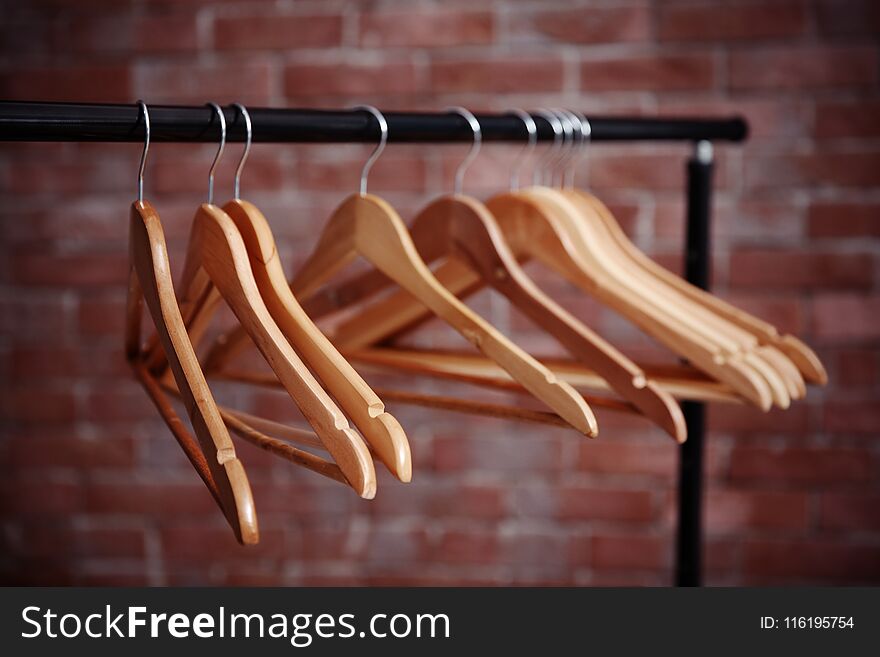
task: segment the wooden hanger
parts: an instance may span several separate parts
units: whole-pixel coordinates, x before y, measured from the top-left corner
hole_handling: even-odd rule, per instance
[[[353,352],[345,352],[348,358],[372,370],[383,373],[402,372],[429,377],[479,385],[509,391],[523,390],[521,386],[496,364],[483,356],[458,352],[392,347],[372,347]],[[712,379],[691,367],[676,365],[643,365],[647,377],[669,394],[680,400],[742,404],[744,399],[728,386]],[[594,371],[573,360],[541,356],[541,361],[550,364],[555,372],[578,391],[589,396],[590,404],[601,405],[592,394],[599,392],[612,392],[608,382]]]
[[[644,298],[652,299],[678,318],[686,318],[690,326],[707,338],[713,341],[727,354],[740,357],[760,373],[767,381],[773,394],[775,404],[786,409],[792,398],[801,398],[805,392],[805,384],[797,369],[779,352],[772,348],[761,348],[755,337],[680,294],[661,280],[649,275],[629,260],[608,233],[605,221],[597,216],[601,211],[607,220],[614,221],[610,213],[600,201],[579,191],[560,189],[556,191],[568,199],[576,209],[581,222],[572,229],[585,231],[583,241],[591,244],[606,257],[606,266],[613,268],[617,276],[628,278],[634,290],[640,290]]]
[[[222,152],[225,139],[225,119],[219,106],[213,105],[221,122],[222,133],[221,145],[209,175],[209,202],[200,205],[194,216],[181,283],[181,308],[185,309],[184,320],[188,325],[199,317],[201,306],[210,296],[214,286],[226,302],[307,420],[312,426],[352,487],[360,496],[369,499],[375,495],[376,487],[375,469],[369,451],[358,433],[350,427],[347,419],[294,351],[270,313],[260,293],[241,234],[232,219],[220,208],[210,203],[213,181],[213,171]]]
[[[614,389],[679,442],[684,442],[686,431],[683,414],[674,399],[647,380],[643,372],[612,346],[581,323],[542,292],[525,273],[507,246],[493,217],[486,207],[475,199],[456,193],[434,201],[419,213],[411,226],[410,235],[423,260],[430,263],[444,256],[451,256],[468,265],[478,276],[477,284],[469,283],[466,291],[471,292],[484,285],[490,285],[503,294],[531,319],[560,341],[573,355],[605,377]],[[340,344],[350,348],[363,347],[389,336],[363,332],[362,315],[346,320],[335,335]],[[380,308],[368,313],[366,324],[371,325],[371,318],[395,317],[397,310],[393,296],[389,303],[379,303]],[[473,115],[465,116],[472,124],[476,145],[480,143],[479,125]],[[460,167],[456,175],[459,187],[464,168]],[[475,154],[475,150],[462,164],[466,166]]]
[[[796,399],[803,397],[806,391],[805,382],[794,364],[773,346],[759,345],[756,337],[721,316],[698,304],[679,292],[677,286],[667,284],[665,280],[652,275],[631,258],[620,245],[619,236],[625,236],[608,208],[596,197],[584,191],[574,189],[574,166],[561,177],[559,191],[577,207],[581,219],[593,228],[584,238],[597,246],[608,259],[611,266],[617,261],[619,275],[632,277],[638,279],[650,298],[662,299],[664,306],[675,310],[676,315],[688,318],[697,329],[706,328],[704,334],[730,352],[742,354],[743,358],[764,375],[771,387],[777,405],[786,406],[787,398]],[[581,115],[562,110],[555,113],[563,128],[568,125],[572,134],[572,144],[577,133],[581,150],[589,133],[589,122]],[[646,260],[650,260],[630,243],[630,247]],[[569,158],[569,165],[575,160]],[[544,115],[549,120],[554,117]]]
[[[281,264],[278,251],[269,224],[261,212],[251,203],[240,199],[240,177],[250,149],[251,124],[249,115],[242,105],[234,104],[246,122],[248,138],[234,178],[234,199],[225,205],[223,209],[238,229],[248,254],[249,263],[261,295],[270,313],[284,335],[297,350],[348,415],[381,460],[400,481],[409,482],[412,476],[411,450],[404,431],[396,419],[386,411],[382,401],[305,313],[290,289]],[[222,339],[213,345],[205,360],[205,369],[208,375],[219,369],[247,343],[243,327],[239,326],[237,337]],[[205,325],[211,313],[211,303],[202,306],[201,316],[193,319],[193,324]]]
[[[755,337],[761,346],[771,347],[786,356],[786,361],[794,364],[805,379],[812,383],[823,385],[828,382],[826,370],[814,352],[800,340],[790,335],[780,335],[776,327],[737,308],[717,297],[693,285],[659,265],[636,247],[629,239],[618,223],[599,200],[587,193],[576,189],[575,194],[580,194],[595,207],[597,218],[603,222],[610,236],[631,262],[675,289],[681,294],[717,314]]]
[[[154,208],[143,199],[143,177],[150,140],[149,113],[145,102],[138,101],[145,123],[145,140],[138,173],[138,200],[131,205],[129,227],[130,266],[125,329],[125,355],[136,377],[141,383],[193,466],[209,490],[230,525],[237,540],[243,544],[256,544],[259,539],[258,523],[251,488],[245,471],[219,413],[189,339],[177,304],[161,221]],[[141,328],[144,302],[155,324],[159,344],[164,351],[182,400],[191,421],[195,437],[188,431],[169,400],[145,366]]]
[[[232,528],[237,540],[243,544],[257,544],[259,537],[256,512],[249,482],[241,461],[237,458],[234,445],[221,418],[187,334],[174,291],[163,231],[158,215],[148,202],[140,200],[132,205],[130,215],[130,267],[125,340],[126,356],[134,372],[212,495]],[[154,322],[159,340],[196,436],[192,436],[159,385],[150,373],[143,359],[141,335],[141,318],[144,301]]]
[[[387,126],[378,111],[370,108],[382,127],[382,140],[362,172],[361,192],[346,199],[334,213],[320,236],[317,246],[290,283],[294,293],[304,300],[325,281],[348,264],[359,254],[459,332],[471,343],[509,372],[528,390],[582,433],[593,437],[597,432],[595,417],[583,398],[567,385],[557,380],[553,373],[532,358],[442,287],[419,256],[402,220],[393,208],[380,198],[365,193],[367,171],[384,147],[387,136]]]

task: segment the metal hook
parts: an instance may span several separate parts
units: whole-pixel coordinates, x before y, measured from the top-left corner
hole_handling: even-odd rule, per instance
[[[217,114],[220,122],[221,132],[219,147],[209,171],[209,183],[207,204],[213,204],[214,177],[215,170],[222,156],[224,150],[226,138],[226,122],[224,113],[218,104],[211,102],[206,104],[213,108]]]
[[[551,186],[556,184],[558,174],[558,185],[561,189],[564,183],[564,172],[572,156],[575,143],[573,123],[569,117],[559,109],[552,109],[551,111],[559,120],[562,126],[563,132],[563,143],[558,156],[555,161],[553,170],[551,172]]]
[[[364,165],[361,172],[359,192],[361,196],[367,195],[367,179],[372,166],[382,153],[387,143],[388,135],[388,126],[384,116],[377,108],[369,105],[360,105],[353,109],[358,110],[367,111],[376,118],[380,128],[380,141]]]
[[[506,114],[518,116],[523,122],[528,133],[528,143],[522,148],[511,169],[510,178],[510,190],[515,191],[519,189],[519,172],[526,159],[534,152],[537,142],[537,129],[533,118],[526,112],[520,109],[513,109]]]
[[[460,115],[467,120],[473,132],[473,142],[470,150],[467,155],[458,166],[455,173],[454,184],[454,194],[460,194],[462,190],[465,171],[477,156],[481,147],[482,139],[482,133],[480,125],[475,116],[468,109],[461,107],[450,107],[446,111]]]
[[[243,105],[238,103],[231,104],[238,110],[244,119],[246,130],[246,144],[242,155],[236,169],[234,179],[234,200],[240,200],[240,180],[243,169],[251,148],[252,140],[252,125],[249,113]]]
[[[533,172],[533,185],[542,185],[544,181],[542,169],[546,164],[555,160],[556,156],[562,145],[561,141],[563,133],[562,124],[554,114],[548,110],[544,109],[540,109],[535,112],[548,122],[553,130],[554,134],[554,140],[553,144],[541,159]]]
[[[146,159],[150,144],[150,121],[149,114],[146,103],[141,100],[136,101],[143,114],[145,127],[145,137],[144,146],[140,160],[138,176],[138,187],[137,198],[138,202],[143,202],[144,175]]]
[[[580,130],[581,136],[579,154],[575,161],[577,163],[581,162],[587,154],[587,144],[590,140],[592,131],[590,122],[583,113],[576,111],[570,111],[568,112],[577,118],[580,125]],[[570,183],[572,188],[574,186],[576,171],[576,166],[573,166],[571,172],[571,179]]]
[[[576,168],[576,164],[580,161],[583,155],[583,147],[585,139],[584,128],[580,118],[572,111],[565,109],[559,109],[558,113],[565,116],[572,126],[573,130],[577,132],[577,144],[572,144],[571,152],[565,164],[561,183],[563,188],[572,189],[574,185],[574,180]]]

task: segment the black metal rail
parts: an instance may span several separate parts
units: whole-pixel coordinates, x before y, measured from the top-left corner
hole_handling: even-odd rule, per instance
[[[142,142],[144,137],[143,122],[137,105],[27,102],[0,102],[0,141],[123,142]],[[253,141],[268,143],[372,143],[378,141],[379,131],[376,120],[367,112],[355,110],[314,110],[249,108],[253,126]],[[720,119],[678,119],[590,117],[593,141],[743,141],[747,134],[747,123],[740,117]],[[148,105],[151,124],[151,142],[215,142],[219,132],[218,118],[209,106],[180,106]],[[420,143],[469,142],[474,136],[465,118],[455,114],[387,112],[385,117],[389,127],[388,142]],[[528,137],[522,120],[515,116],[500,114],[477,114],[484,141],[520,141]],[[243,142],[246,136],[243,119],[233,107],[226,107],[227,141]],[[552,126],[544,119],[535,115],[539,140],[553,140]]]
[[[744,142],[749,126],[739,117],[719,119],[624,117],[590,117],[592,141],[628,142],[633,141],[692,141],[697,149],[687,165],[686,279],[706,289],[709,282],[712,173],[712,141]],[[28,102],[0,102],[0,142],[143,142],[144,124],[137,105]],[[689,437],[681,448],[678,487],[679,491],[675,575],[678,586],[692,586],[701,584],[702,542],[703,451],[705,424],[703,404],[683,403]],[[253,141],[267,143],[377,143],[380,131],[374,117],[365,111],[248,108],[253,124]],[[389,143],[431,143],[470,142],[474,137],[467,121],[457,114],[385,112]],[[219,120],[209,106],[150,106],[151,140],[155,142],[216,142],[219,132]],[[528,138],[523,121],[515,116],[500,114],[477,114],[484,141],[515,142]],[[227,141],[245,141],[244,121],[234,108],[226,107]],[[538,139],[553,140],[553,128],[545,119],[535,115]]]

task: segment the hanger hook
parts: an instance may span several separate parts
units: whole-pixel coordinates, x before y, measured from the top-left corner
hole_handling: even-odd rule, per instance
[[[360,105],[353,108],[354,109],[368,112],[376,118],[380,128],[380,140],[368,159],[363,166],[361,173],[360,179],[359,194],[364,197],[367,193],[367,182],[369,173],[373,165],[379,158],[386,146],[388,137],[388,127],[387,122],[383,114],[376,107],[369,105]]]
[[[519,173],[523,164],[534,151],[537,143],[537,129],[533,118],[526,112],[520,109],[514,109],[507,112],[508,115],[513,115],[519,117],[523,122],[526,128],[528,135],[528,143],[522,148],[511,169],[509,186],[511,191],[515,191],[519,189]]]
[[[579,144],[580,146],[578,153],[571,168],[571,173],[570,186],[574,187],[576,172],[576,164],[581,162],[587,156],[587,144],[590,140],[592,131],[590,122],[582,112],[569,110],[569,114],[576,118],[581,136]]]
[[[450,107],[445,111],[461,115],[469,124],[473,133],[473,140],[471,148],[466,156],[458,166],[455,173],[454,182],[454,194],[459,195],[462,190],[465,171],[477,156],[480,150],[482,141],[482,133],[480,125],[473,113],[463,107]]]
[[[562,188],[564,184],[565,170],[574,153],[575,140],[574,133],[574,126],[570,117],[562,111],[558,109],[549,110],[557,117],[561,124],[563,131],[563,143],[559,153],[554,162],[553,169],[551,172],[551,185],[557,186],[557,174],[558,176],[558,187]]]
[[[137,198],[138,202],[143,202],[144,175],[146,160],[150,144],[150,121],[148,109],[146,103],[138,99],[137,104],[144,117],[145,131],[145,136],[144,147],[141,155],[138,174],[137,191]]]
[[[252,122],[248,111],[241,103],[234,103],[231,105],[237,109],[244,119],[246,130],[246,144],[243,152],[236,169],[234,179],[234,200],[240,200],[240,181],[242,172],[250,151],[252,142]]]
[[[554,160],[562,145],[563,129],[561,123],[553,113],[545,109],[540,109],[535,112],[548,122],[553,130],[554,134],[554,140],[553,144],[541,159],[533,172],[533,185],[542,185],[544,181],[542,168]]]
[[[582,123],[579,119],[572,111],[563,108],[556,110],[557,114],[564,117],[576,134],[577,139],[576,143],[573,136],[571,147],[562,172],[561,187],[569,189],[573,188],[574,179],[576,164],[582,158],[583,146],[585,137]]]
[[[226,122],[224,113],[218,104],[211,102],[206,104],[213,108],[218,117],[220,124],[221,132],[218,150],[216,154],[209,172],[208,181],[209,182],[207,203],[212,205],[213,201],[214,181],[214,174],[217,166],[222,156],[224,150],[226,138]]]

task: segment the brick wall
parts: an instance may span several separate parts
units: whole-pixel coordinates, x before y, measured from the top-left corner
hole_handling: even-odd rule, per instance
[[[714,584],[880,583],[879,321],[880,96],[878,89],[880,6],[871,0],[721,0],[354,2],[341,1],[8,1],[3,2],[0,96],[5,98],[167,103],[242,102],[257,105],[343,106],[364,101],[388,108],[569,106],[596,113],[663,115],[743,113],[753,127],[746,147],[718,146],[714,279],[718,293],[812,343],[829,369],[831,384],[784,413],[713,407],[708,452],[707,581]],[[124,365],[121,353],[128,207],[135,193],[137,145],[0,145],[0,413],[1,578],[6,582],[110,584],[380,584],[668,584],[671,574],[676,447],[644,422],[600,414],[602,437],[588,442],[569,432],[390,406],[409,430],[416,466],[414,482],[404,487],[383,474],[373,502],[244,446],[240,448],[255,490],[263,538],[256,550],[238,548],[206,491]],[[256,146],[245,174],[244,193],[268,215],[289,268],[302,258],[330,209],[354,187],[364,147]],[[684,146],[601,145],[592,148],[579,178],[607,201],[642,248],[672,267],[680,261]],[[177,269],[193,211],[203,196],[212,147],[156,144],[147,167],[147,194],[162,214]],[[370,183],[406,215],[446,188],[463,147],[393,147],[378,164]],[[568,305],[631,355],[653,355],[658,351],[627,323],[558,283],[543,278]],[[490,145],[470,171],[466,185],[483,195],[504,184],[511,147]],[[476,305],[528,347],[546,352],[550,342],[494,300],[483,298]],[[291,403],[266,392],[217,391],[257,411],[291,414]],[[232,155],[224,163],[217,190],[229,190]]]

